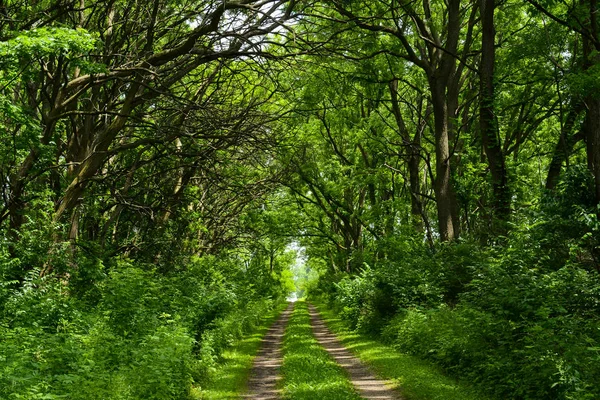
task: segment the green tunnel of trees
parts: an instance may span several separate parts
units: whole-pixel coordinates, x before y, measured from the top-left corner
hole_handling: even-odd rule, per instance
[[[328,302],[353,326],[442,366],[449,374],[472,381],[493,397],[517,399],[592,399],[600,397],[600,53],[600,10],[596,0],[370,0],[150,0],[3,0],[0,11],[0,399],[186,399],[209,379],[223,349],[246,333],[294,289]],[[303,248],[307,263],[295,268],[297,247]]]

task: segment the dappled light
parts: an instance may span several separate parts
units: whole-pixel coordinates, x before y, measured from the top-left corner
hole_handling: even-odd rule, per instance
[[[284,361],[282,366],[283,390],[282,397],[288,399],[314,399],[316,395],[321,399],[325,400],[346,399],[351,400],[360,398],[347,378],[342,368],[331,359],[312,334],[312,328],[306,302],[297,302],[287,330],[284,337],[283,348]]]
[[[343,345],[333,333],[332,334],[319,316],[317,310],[310,304],[309,310],[313,332],[320,345],[323,346],[336,362],[346,370],[353,385],[364,399],[376,399],[401,400],[405,399],[400,394],[392,389],[392,383],[384,381],[375,377],[360,361],[357,357],[351,354]]]
[[[600,399],[600,39],[600,3],[596,0],[425,0],[421,1],[359,0],[16,0],[0,1],[0,399],[204,400],[235,399],[578,400]]]
[[[281,352],[281,348],[284,332],[292,311],[292,307],[290,304],[275,324],[266,332],[262,342],[262,347],[255,358],[252,372],[247,384],[248,385],[247,392],[243,397],[247,399],[264,400],[271,400],[279,398],[278,380],[279,378],[279,370],[283,362],[283,358]]]

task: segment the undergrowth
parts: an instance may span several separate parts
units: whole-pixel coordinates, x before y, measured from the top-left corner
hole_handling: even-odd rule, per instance
[[[39,270],[33,270],[28,280],[20,286],[0,288],[0,398],[10,400],[63,399],[78,400],[101,399],[112,400],[123,399],[166,400],[190,398],[192,385],[203,386],[218,378],[217,368],[224,360],[225,351],[255,329],[280,302],[274,299],[266,299],[250,290],[248,285],[224,283],[220,277],[224,268],[235,268],[235,264],[218,266],[218,260],[207,258],[194,260],[175,274],[160,274],[151,266],[120,259],[108,270],[101,264],[95,264],[97,278],[85,292],[85,297],[72,292],[76,285],[66,286],[63,281],[52,276],[39,279]],[[81,263],[80,274],[93,267]],[[79,276],[71,276],[73,283]]]
[[[204,385],[196,385],[192,390],[192,397],[196,400],[213,400],[238,399],[245,390],[248,378],[253,365],[253,360],[262,344],[262,340],[268,329],[279,317],[281,313],[288,305],[282,301],[274,310],[267,314],[258,326],[250,331],[243,339],[238,341],[233,347],[224,350],[220,358],[220,362],[212,372],[210,377]]]
[[[407,400],[486,400],[485,396],[466,385],[460,383],[444,374],[442,370],[416,357],[403,353],[350,329],[334,312],[323,304],[317,304],[320,313],[329,327],[336,335],[343,345],[375,371],[378,376],[393,381]]]
[[[297,302],[284,335],[283,342],[283,356],[282,375],[283,397],[287,400],[312,400],[316,399],[325,400],[357,400],[361,398],[356,392],[342,367],[335,362],[313,336],[307,304],[302,301]]]

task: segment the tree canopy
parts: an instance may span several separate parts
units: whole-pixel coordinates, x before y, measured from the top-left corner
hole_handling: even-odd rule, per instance
[[[353,326],[387,338],[402,349],[433,360],[457,376],[471,378],[501,398],[589,399],[598,397],[600,260],[600,39],[597,1],[495,0],[328,0],[149,0],[39,0],[26,2],[0,1],[0,332],[0,398],[184,398],[206,379],[230,337],[241,337],[254,322],[234,328],[236,318],[257,318],[296,289],[335,305]],[[306,266],[294,266],[298,247],[306,253]]]

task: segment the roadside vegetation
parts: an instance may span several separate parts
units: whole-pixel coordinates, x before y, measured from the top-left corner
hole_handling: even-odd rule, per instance
[[[254,359],[262,344],[262,340],[270,326],[279,318],[283,310],[287,307],[287,303],[282,303],[267,315],[262,317],[258,326],[245,333],[243,338],[237,338],[237,342],[231,347],[224,350],[218,363],[210,373],[210,378],[201,384],[195,383],[192,392],[192,398],[195,400],[215,400],[238,399],[245,393],[247,383],[253,364]]]
[[[376,263],[377,268],[364,267],[361,272],[353,276],[339,274],[322,277],[311,293],[337,312],[354,331],[376,337],[400,351],[437,364],[454,377],[477,386],[483,391],[499,398],[532,399],[591,399],[600,396],[594,383],[600,378],[597,343],[598,323],[597,315],[600,280],[596,272],[587,270],[573,261],[550,268],[546,249],[536,245],[530,238],[519,237],[510,250],[501,252],[482,248],[472,243],[463,243],[446,246],[434,252],[422,245],[399,246],[394,250],[399,259]],[[543,229],[537,232],[528,231],[525,235],[562,236],[566,233]],[[560,240],[551,246],[555,252],[566,246]]]
[[[588,400],[600,398],[600,4],[595,0],[420,0],[218,0],[12,0],[0,2],[0,398],[12,400],[59,399],[188,399],[193,388],[210,386],[227,349],[250,332],[295,289],[329,306],[356,332],[369,334],[402,352],[435,364],[450,375],[502,400]],[[345,385],[312,344],[305,347],[321,368]],[[289,392],[309,396],[302,387],[328,392],[324,383],[290,383]],[[322,376],[290,364],[307,382]],[[288,336],[288,350],[297,354],[305,343]],[[302,322],[295,334],[309,341]]]
[[[281,385],[283,398],[291,400],[310,400],[314,399],[333,400],[357,400],[362,399],[356,392],[345,371],[331,358],[327,352],[317,341],[312,332],[307,304],[303,301],[298,301],[296,305],[284,335],[283,348],[283,364],[281,369],[282,377]]]
[[[5,303],[3,324],[0,329],[3,338],[0,344],[2,372],[0,376],[0,398],[13,399],[58,398],[81,399],[99,398],[108,399],[168,399],[189,397],[192,384],[202,387],[220,378],[216,368],[230,354],[224,351],[263,324],[265,316],[280,308],[281,301],[260,299],[245,287],[224,286],[219,283],[219,269],[208,275],[206,262],[213,264],[214,260],[197,261],[175,275],[160,276],[149,267],[121,264],[99,283],[95,299],[79,299],[65,296],[61,283],[35,281],[31,283],[43,286],[43,292],[33,287]]]
[[[389,345],[384,344],[363,333],[359,333],[349,328],[348,324],[339,318],[337,311],[328,308],[323,304],[317,304],[319,312],[329,327],[336,335],[340,342],[371,369],[379,377],[393,382],[406,400],[484,400],[492,398],[476,390],[466,383],[461,383],[446,375],[443,370],[432,363],[425,361],[421,358],[404,353]]]

